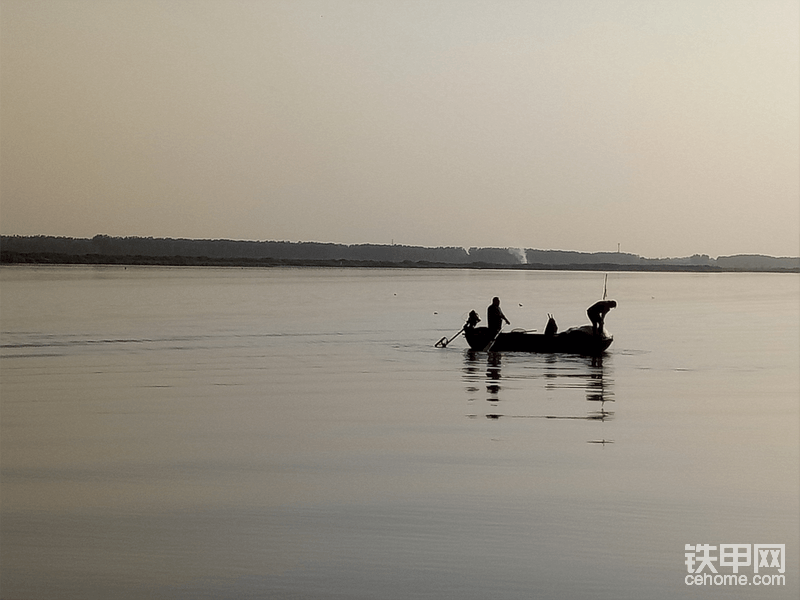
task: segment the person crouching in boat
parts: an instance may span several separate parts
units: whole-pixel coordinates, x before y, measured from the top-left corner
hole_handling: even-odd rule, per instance
[[[603,335],[604,327],[604,318],[609,311],[617,306],[617,302],[614,300],[604,300],[597,302],[587,309],[587,314],[592,324],[592,329],[593,335]]]
[[[469,316],[465,325],[465,328],[473,329],[481,320],[476,311],[471,309]]]
[[[505,316],[500,308],[500,300],[498,297],[494,297],[492,303],[487,310],[487,323],[490,333],[494,335],[502,329],[502,322],[505,321],[509,326],[511,323]]]

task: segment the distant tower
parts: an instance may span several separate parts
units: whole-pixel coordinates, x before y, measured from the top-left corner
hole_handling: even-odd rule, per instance
[[[620,253],[620,243],[618,243],[618,246],[617,253]]]

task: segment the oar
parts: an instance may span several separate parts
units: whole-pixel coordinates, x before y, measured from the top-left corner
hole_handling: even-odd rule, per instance
[[[451,338],[449,340],[445,337],[441,338],[434,346],[440,348],[445,348],[451,342],[459,335],[464,331],[463,325],[461,329]]]
[[[483,351],[488,352],[489,352],[498,338],[502,330],[498,330],[498,331],[493,338],[489,343],[484,349]]]

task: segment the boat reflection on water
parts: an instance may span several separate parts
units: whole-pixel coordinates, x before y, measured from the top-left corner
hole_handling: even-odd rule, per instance
[[[481,412],[488,418],[572,419],[606,421],[613,418],[614,412],[608,409],[607,403],[614,402],[611,356],[597,356],[591,357],[557,354],[501,353],[466,350],[464,354],[463,378],[469,402],[475,410],[468,417],[477,418]],[[589,440],[594,443],[610,443],[604,440]],[[591,403],[587,411],[586,402]]]

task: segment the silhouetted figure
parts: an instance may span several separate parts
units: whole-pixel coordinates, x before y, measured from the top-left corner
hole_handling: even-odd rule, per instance
[[[481,320],[475,310],[470,311],[468,319],[465,326],[469,328],[474,328]]]
[[[617,302],[614,300],[604,300],[597,302],[589,308],[587,310],[587,314],[592,324],[593,335],[603,335],[604,327],[604,318],[609,311],[617,306]]]
[[[493,335],[502,329],[502,322],[504,321],[510,325],[510,321],[505,316],[500,308],[500,300],[498,297],[494,297],[492,303],[487,310],[487,320],[488,328]]]
[[[558,330],[558,327],[554,318],[553,315],[548,314],[548,321],[545,328],[544,335],[550,337],[555,336]]]

